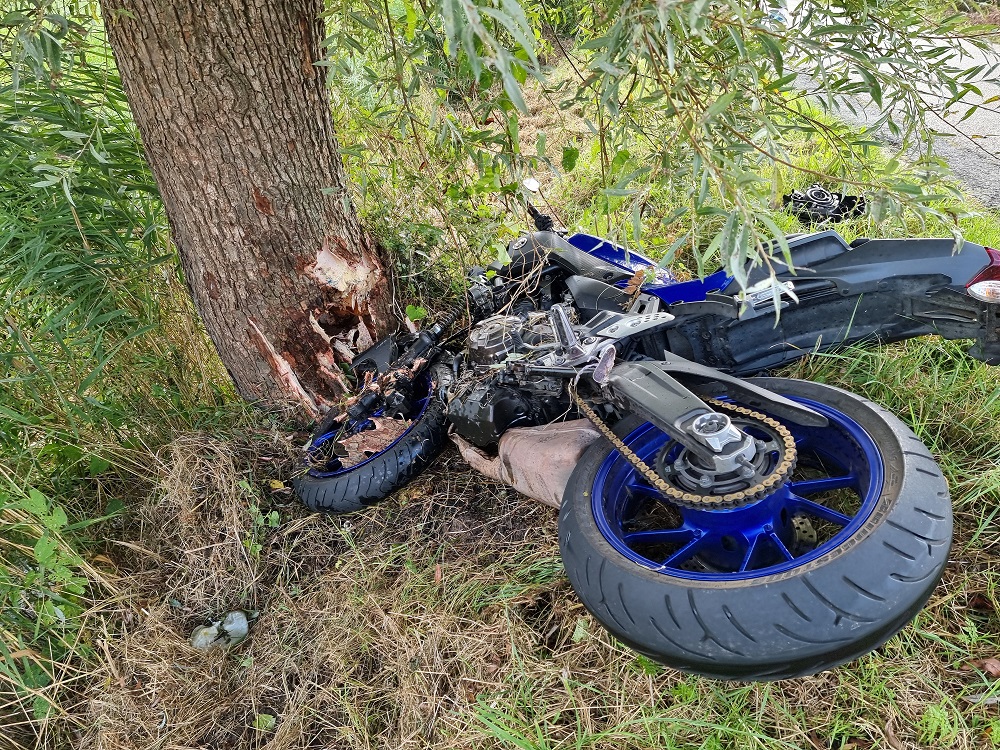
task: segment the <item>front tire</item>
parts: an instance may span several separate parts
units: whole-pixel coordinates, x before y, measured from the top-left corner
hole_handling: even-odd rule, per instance
[[[447,418],[445,405],[434,392],[433,381],[429,375],[425,375],[420,382],[422,392],[411,416],[412,421],[407,430],[383,450],[354,466],[342,470],[335,462],[328,466],[306,466],[302,475],[294,479],[293,488],[299,499],[312,510],[337,514],[356,512],[379,502],[401,488],[418,475],[443,451],[447,443]],[[307,456],[321,446],[323,441],[331,439],[338,426],[333,420],[325,420],[315,430],[306,449]]]
[[[905,626],[924,605],[943,573],[951,541],[952,517],[947,484],[926,447],[902,422],[880,407],[839,388],[800,380],[760,378],[755,383],[824,411],[831,423],[827,428],[794,428],[802,471],[828,472],[827,480],[793,478],[781,490],[752,506],[758,509],[736,517],[733,511],[680,511],[680,525],[639,537],[631,524],[659,500],[643,496],[642,483],[608,439],[598,440],[584,455],[567,485],[560,516],[560,547],[568,577],[584,605],[615,637],[644,655],[674,668],[715,678],[751,681],[774,680],[819,673],[872,651]],[[629,417],[615,431],[648,463],[666,438],[649,424]],[[811,549],[765,539],[760,553],[746,528],[754,523],[776,537],[780,523],[802,523],[803,516],[816,538]],[[691,538],[685,549],[717,550],[720,554],[678,552],[665,543],[651,546],[649,539]],[[726,563],[727,539],[737,561],[741,556],[740,543],[750,538],[741,568]],[[768,508],[775,509],[773,521],[760,516]],[[789,487],[812,493],[805,501]],[[690,529],[691,537],[680,537],[677,529]],[[857,494],[856,509],[845,498]],[[646,539],[644,548],[629,540]]]

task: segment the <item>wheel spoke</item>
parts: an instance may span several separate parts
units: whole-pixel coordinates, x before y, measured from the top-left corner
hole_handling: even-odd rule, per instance
[[[857,481],[857,476],[852,473],[847,475],[838,477],[831,477],[794,482],[788,485],[789,489],[796,494],[801,496],[832,490],[852,487]]]
[[[820,519],[828,521],[842,527],[850,523],[851,517],[815,502],[793,494],[791,499],[797,511],[801,511],[814,516]]]
[[[688,542],[693,536],[693,530],[685,528],[671,529],[641,531],[626,533],[623,538],[626,544],[630,546],[637,544],[682,543]]]
[[[781,540],[773,530],[767,533],[767,535],[770,540],[786,560],[790,561],[794,559],[794,557]]]
[[[756,552],[758,544],[764,535],[762,534],[757,534],[749,545],[746,553],[743,559],[738,572],[745,572],[748,568]]]
[[[677,565],[688,560],[696,554],[699,546],[704,542],[705,536],[699,536],[694,538],[667,558],[659,567],[661,569]]]
[[[639,477],[635,477],[626,484],[628,489],[634,493],[651,496],[655,498],[662,498],[663,496],[661,492]]]

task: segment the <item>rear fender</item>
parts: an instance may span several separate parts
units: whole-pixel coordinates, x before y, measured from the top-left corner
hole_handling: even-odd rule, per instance
[[[785,280],[813,283],[817,280],[831,280],[839,293],[848,297],[884,288],[896,277],[935,279],[934,287],[949,286],[964,291],[965,286],[990,260],[983,246],[966,242],[958,249],[953,239],[882,239],[864,241],[830,258],[800,265],[797,255],[792,256],[797,267],[790,270],[782,262],[778,277]]]

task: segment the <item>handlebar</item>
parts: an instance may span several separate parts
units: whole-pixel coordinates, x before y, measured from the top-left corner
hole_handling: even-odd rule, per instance
[[[538,231],[551,231],[554,227],[554,221],[552,217],[542,213],[527,200],[526,203],[527,210],[534,222],[535,226]]]

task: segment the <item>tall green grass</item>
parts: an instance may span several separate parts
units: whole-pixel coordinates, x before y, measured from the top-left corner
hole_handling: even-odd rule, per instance
[[[100,491],[123,472],[141,475],[141,462],[128,452],[154,442],[175,426],[190,424],[224,404],[229,395],[181,285],[164,213],[110,55],[100,42],[100,19],[83,15],[62,26],[58,20],[4,14],[0,8],[3,68],[0,74],[0,708],[11,700],[27,702],[37,719],[54,711],[49,687],[60,680],[59,663],[86,656],[90,647],[82,628],[89,610],[109,593],[98,566],[91,565],[91,526],[119,510],[123,493]],[[80,43],[88,30],[95,35],[85,44],[86,58],[70,42]]]

